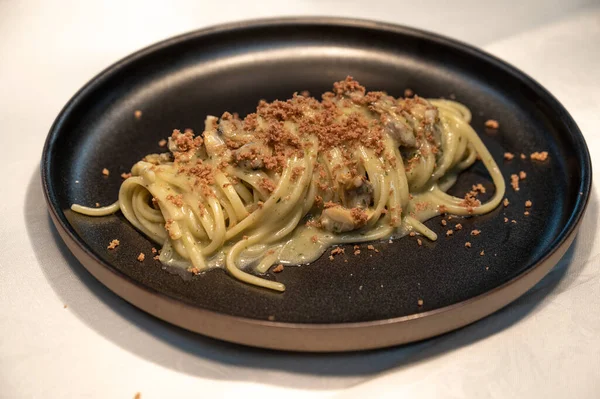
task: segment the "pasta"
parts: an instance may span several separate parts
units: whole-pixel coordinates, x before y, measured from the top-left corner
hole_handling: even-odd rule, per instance
[[[242,119],[227,112],[219,118],[207,116],[203,135],[196,135],[190,130],[173,132],[168,141],[169,153],[148,155],[132,167],[131,176],[122,183],[117,202],[107,207],[94,208],[73,204],[72,211],[99,217],[120,211],[133,226],[162,247],[159,258],[162,263],[197,273],[216,267],[223,267],[234,277],[246,283],[279,291],[286,289],[282,283],[258,277],[275,264],[298,265],[313,262],[333,245],[396,238],[414,232],[434,241],[438,236],[422,223],[433,216],[446,213],[465,216],[487,213],[497,207],[504,195],[505,183],[496,163],[469,123],[471,116],[468,108],[456,102],[442,99],[404,98],[396,99],[382,92],[368,92],[356,81],[350,77],[334,84],[333,91],[325,93],[320,101],[305,95],[296,94],[288,101],[260,102],[256,112]],[[478,157],[485,165],[496,188],[491,198],[484,204],[477,199],[478,191],[471,191],[461,199],[445,193],[455,182],[459,173],[473,164]]]

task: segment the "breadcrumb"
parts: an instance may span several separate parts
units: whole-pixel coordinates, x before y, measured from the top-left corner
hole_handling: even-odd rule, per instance
[[[522,171],[520,171],[519,174],[519,178],[522,180],[524,180],[527,176],[526,172]]]
[[[525,203],[525,207],[529,208],[530,207],[532,206],[532,202],[530,200],[526,200]]]
[[[152,247],[151,250],[152,254],[157,254],[158,251],[157,250],[155,247]]]
[[[498,129],[499,127],[499,122],[493,119],[490,119],[485,122],[485,127],[487,128],[494,129]]]
[[[136,119],[140,119],[142,116],[142,111],[140,110],[135,110],[134,112],[134,116]]]
[[[504,155],[504,159],[506,160],[510,160],[514,159],[514,154],[509,152],[505,152]]]
[[[161,139],[158,143],[159,146],[161,147],[165,147],[167,144],[167,140],[165,139]]]
[[[508,223],[509,219],[506,217],[504,217],[504,223]]]
[[[484,256],[485,255],[484,250],[482,250],[479,255],[482,256]]]
[[[278,264],[273,270],[274,273],[278,273],[282,272],[284,268],[283,264]]]
[[[143,262],[145,259],[145,255],[144,253],[140,253],[137,258],[137,259],[139,262]]]
[[[133,175],[130,173],[123,173],[119,176],[121,176],[121,178],[126,179],[130,178]]]
[[[512,174],[511,177],[511,185],[514,191],[518,191],[520,190],[519,185],[519,176],[515,174]]]
[[[377,249],[372,245],[368,245],[367,248],[369,250],[371,250],[377,253],[379,253],[379,250]]]
[[[416,233],[413,231],[412,230],[409,234],[410,237],[412,237],[416,236]]]
[[[419,237],[419,239],[417,239],[417,244],[420,246],[422,246],[422,241]]]
[[[472,246],[473,245],[469,242],[465,242],[465,247],[467,248],[471,248]]]
[[[411,88],[406,88],[404,91],[404,97],[412,97],[414,94],[413,90],[409,89]]]
[[[109,176],[110,173],[108,169],[107,168],[103,168],[102,170],[102,174],[105,176]]]
[[[107,249],[112,250],[119,246],[120,244],[119,240],[117,239],[113,239],[109,244],[107,247]]]
[[[548,156],[548,152],[547,151],[544,151],[540,152],[535,152],[530,155],[530,158],[533,160],[540,161],[544,162],[543,161],[547,160]]]
[[[525,211],[524,214],[526,216],[527,216],[531,213],[529,211]]]
[[[100,203],[96,202],[95,205],[96,207],[100,207]]]
[[[417,303],[419,307],[423,306],[424,302],[423,299],[418,299]]]
[[[474,229],[476,230],[472,230],[470,234],[473,236],[476,236],[480,234],[481,232],[480,230]]]
[[[463,225],[459,223],[455,225],[455,230],[457,230],[457,231],[462,229],[463,226],[461,226]]]
[[[337,247],[332,250],[331,250],[330,254],[332,257],[339,254],[344,254],[346,250],[340,247]]]
[[[448,236],[452,236],[453,235],[453,231],[451,230],[447,230],[446,234],[447,238]]]
[[[525,160],[526,159],[526,155],[523,153],[521,153],[520,156],[521,159]]]
[[[442,226],[446,226],[447,225],[447,221],[443,219],[441,221]]]
[[[317,243],[318,239],[317,235],[313,235],[311,238],[311,240],[313,243]]]
[[[510,203],[508,199],[509,198],[505,198],[503,201],[503,203],[504,207],[508,207],[509,203]]]

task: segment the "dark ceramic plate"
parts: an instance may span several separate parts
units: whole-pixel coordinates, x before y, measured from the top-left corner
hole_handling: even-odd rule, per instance
[[[426,338],[464,326],[501,308],[528,290],[554,266],[572,242],[590,194],[591,165],[584,139],[573,120],[556,99],[532,79],[498,59],[459,42],[417,30],[374,22],[321,18],[303,18],[238,23],[189,33],[144,49],[108,68],[79,91],[61,112],[49,134],[43,154],[42,177],[51,216],[67,246],[95,277],[130,303],[173,324],[220,339],[261,347],[306,351],[345,351],[389,346]],[[366,251],[331,261],[325,256],[309,266],[287,267],[283,273],[267,276],[287,284],[283,294],[248,286],[229,277],[223,270],[214,270],[187,281],[162,269],[150,256],[142,263],[135,260],[140,251],[149,254],[152,244],[119,214],[96,219],[69,212],[70,204],[107,204],[115,201],[121,181],[119,175],[146,154],[162,150],[156,144],[176,127],[202,131],[205,115],[233,111],[243,115],[253,111],[259,99],[285,99],[301,89],[318,95],[349,74],[372,90],[382,90],[399,97],[407,87],[424,97],[455,97],[473,110],[473,125],[501,167],[505,178],[522,170],[528,173],[518,192],[506,189],[510,205],[476,218],[451,220],[464,226],[447,239],[438,217],[426,224],[441,235],[439,240],[418,246],[414,237],[374,244],[381,252]],[[476,165],[462,175],[452,191],[461,195],[474,183],[491,181],[482,166]],[[550,158],[545,163],[519,159],[503,161],[503,152],[526,153],[547,150]],[[485,131],[484,122],[492,117],[501,123],[498,131]],[[116,237],[122,242],[116,251],[106,251],[107,244]],[[533,202],[529,217],[524,215],[526,199]],[[468,234],[473,228],[483,232],[475,238]],[[108,178],[100,174],[104,166],[112,172]],[[144,113],[138,121],[133,114],[138,109]],[[466,240],[472,243],[471,250],[464,247]]]

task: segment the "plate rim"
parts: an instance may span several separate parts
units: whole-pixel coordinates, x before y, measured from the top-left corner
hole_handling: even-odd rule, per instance
[[[54,225],[69,249],[83,266],[104,285],[119,296],[139,308],[161,319],[189,330],[218,339],[257,347],[298,351],[328,352],[371,349],[402,344],[435,336],[464,326],[491,314],[515,300],[545,276],[562,257],[573,241],[589,203],[592,180],[591,159],[585,138],[573,118],[561,103],[546,89],[530,76],[504,61],[482,50],[458,40],[435,33],[406,26],[364,19],[337,17],[314,17],[308,16],[253,19],[221,24],[184,33],[147,46],[115,62],[93,77],[73,95],[60,112],[51,126],[44,145],[40,167],[44,196]],[[576,150],[582,177],[579,187],[579,195],[567,221],[555,239],[546,246],[546,250],[536,263],[512,279],[484,293],[450,305],[406,316],[360,322],[318,323],[279,322],[231,315],[207,309],[160,292],[133,279],[98,257],[76,233],[61,209],[53,201],[51,193],[50,168],[50,154],[54,141],[60,134],[62,125],[70,116],[73,108],[107,79],[132,62],[151,53],[198,37],[239,31],[250,28],[262,27],[314,25],[364,28],[415,37],[468,53],[500,68],[536,92],[559,116],[578,146]],[[183,310],[194,313],[201,323],[192,323],[184,317],[174,317],[170,312]],[[407,331],[415,327],[427,333],[414,334],[408,331],[398,335],[398,325],[408,325]],[[374,337],[384,332],[386,338],[379,341],[364,342],[365,334]],[[459,308],[468,313],[454,321],[445,319],[455,314]],[[234,325],[242,325],[237,332],[226,331]],[[509,299],[497,297],[501,294],[508,295]],[[285,332],[285,337],[279,337],[281,331]],[[267,338],[256,338],[264,333]],[[380,332],[366,333],[374,329]],[[332,340],[330,335],[338,335]]]

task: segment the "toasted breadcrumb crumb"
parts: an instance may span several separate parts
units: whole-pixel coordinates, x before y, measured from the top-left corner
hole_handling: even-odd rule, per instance
[[[158,255],[156,255],[152,258],[155,260],[160,260],[160,256]]]
[[[411,88],[406,88],[404,91],[404,97],[412,97],[414,94],[413,90],[409,89]]]
[[[416,236],[416,233],[413,231],[412,230],[409,234],[410,237],[412,237]]]
[[[95,205],[96,207],[100,207],[100,203],[96,202]]]
[[[140,253],[137,258],[137,259],[139,262],[143,262],[145,259],[145,255],[144,253]]]
[[[161,139],[158,143],[159,146],[161,147],[165,147],[167,144],[167,140],[165,139]]]
[[[318,236],[317,235],[313,235],[311,238],[311,240],[313,243],[317,243],[318,239]]]
[[[467,248],[471,248],[472,246],[473,245],[469,242],[465,242],[465,247]]]
[[[511,219],[511,223],[516,224],[517,224],[517,221],[513,219],[512,221]]]
[[[476,230],[472,230],[470,234],[473,236],[476,236],[480,234],[481,232],[480,230],[474,229]]]
[[[330,255],[333,256],[340,254],[344,254],[346,250],[340,247],[337,247],[332,250],[331,249]]]
[[[479,254],[480,256],[484,256],[485,254],[483,249]]]
[[[110,173],[108,169],[107,168],[103,168],[102,170],[102,174],[105,176],[109,176]]]
[[[130,173],[123,173],[119,176],[121,176],[121,178],[126,179],[131,177],[133,175]]]
[[[424,302],[423,299],[418,299],[417,303],[419,307],[423,306]]]
[[[478,191],[483,194],[484,193],[486,193],[486,189],[485,188],[480,182],[479,184],[475,185],[472,186],[472,191],[476,192]]]
[[[504,223],[508,223],[509,219],[506,217],[504,217]]]
[[[547,160],[548,156],[548,152],[547,151],[544,151],[540,152],[535,152],[530,155],[530,158],[533,160],[540,161],[544,162],[543,161]]]
[[[353,250],[354,248],[354,255],[359,255],[361,252],[359,248],[360,248],[359,245],[354,245]]]
[[[134,112],[134,116],[136,119],[140,119],[142,116],[142,111],[140,110],[135,110]]]
[[[532,206],[532,202],[530,200],[526,200],[525,203],[525,207],[529,208],[530,207]]]
[[[499,127],[499,122],[493,119],[490,119],[485,122],[485,127],[487,128],[494,129],[498,129]]]
[[[155,247],[152,247],[151,250],[152,254],[157,254],[158,251],[157,250]]]
[[[457,230],[457,231],[462,229],[463,226],[461,226],[463,225],[459,223],[455,225],[455,230]]]
[[[453,235],[453,231],[451,230],[447,230],[446,233],[447,238],[448,236],[452,236]]]
[[[333,261],[334,259],[334,257],[330,255],[329,258],[330,261]]]
[[[419,237],[419,239],[417,239],[417,244],[420,246],[422,246],[422,241]]]
[[[527,216],[531,213],[529,211],[525,211],[524,214],[526,216]]]
[[[274,273],[278,273],[282,272],[284,268],[283,264],[278,264],[273,270]]]
[[[526,159],[526,155],[523,153],[521,153],[520,156],[521,159],[525,160]]]
[[[511,177],[511,185],[514,191],[518,191],[520,190],[519,185],[519,176],[515,174],[512,174]]]
[[[504,198],[503,203],[504,207],[508,207],[509,203],[510,203],[508,199],[509,198]]]
[[[505,152],[504,155],[504,159],[507,160],[511,160],[515,158],[514,154],[509,152]]]
[[[520,171],[519,174],[519,178],[522,180],[524,180],[527,176],[526,172],[522,171]]]
[[[447,225],[447,221],[444,219],[442,219],[441,222],[442,226],[446,226]]]
[[[112,250],[119,246],[120,244],[119,240],[117,239],[113,239],[109,244],[107,248],[107,249]]]

